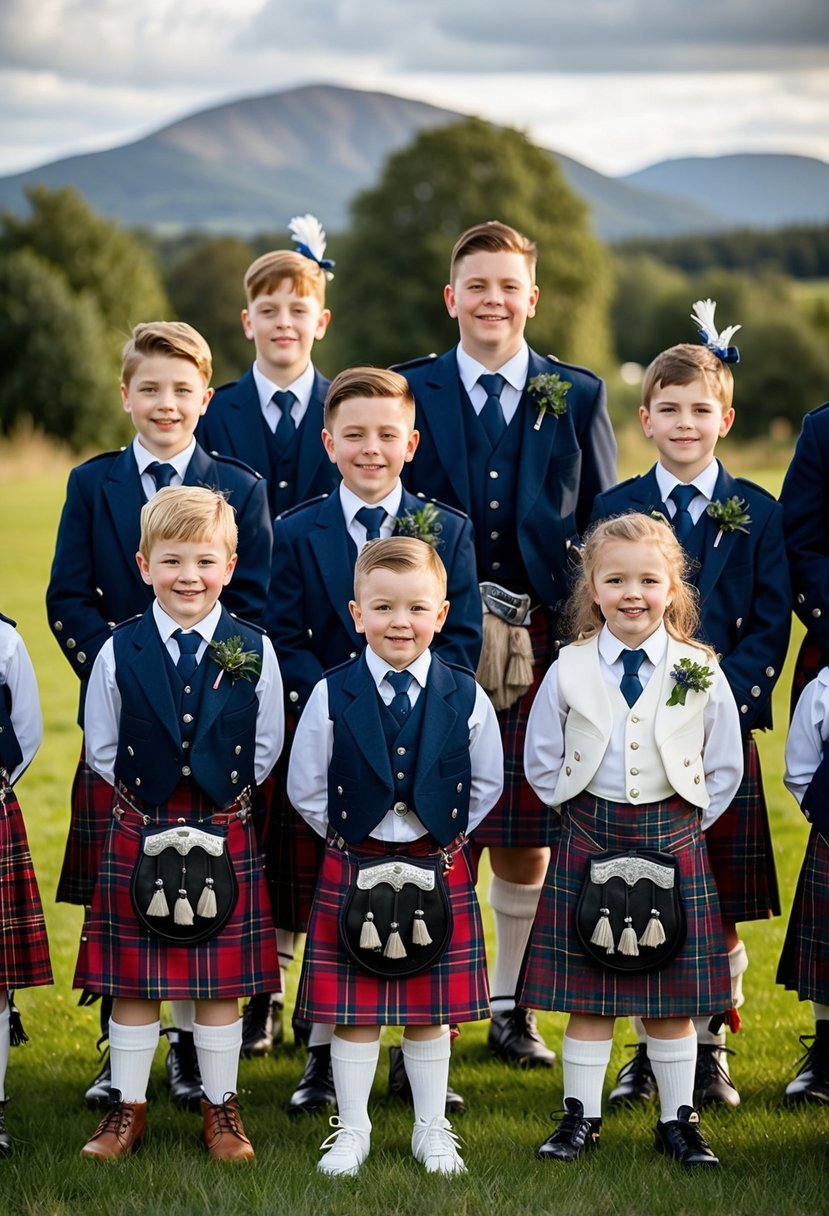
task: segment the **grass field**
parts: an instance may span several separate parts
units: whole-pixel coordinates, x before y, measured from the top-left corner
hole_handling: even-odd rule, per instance
[[[18,620],[38,673],[46,730],[45,744],[19,788],[46,907],[56,978],[55,988],[21,991],[18,999],[32,1042],[12,1052],[7,1083],[15,1156],[0,1164],[0,1213],[116,1215],[138,1213],[288,1213],[305,1216],[333,1213],[366,1216],[508,1213],[619,1214],[825,1213],[829,1208],[824,1150],[829,1129],[826,1110],[783,1110],[780,1096],[800,1050],[796,1035],[811,1030],[810,1010],[773,984],[786,919],[745,926],[744,936],[751,956],[744,1021],[731,1067],[744,1101],[738,1112],[706,1116],[706,1132],[724,1162],[721,1170],[692,1177],[655,1155],[651,1146],[655,1112],[630,1112],[606,1118],[601,1151],[575,1167],[543,1165],[534,1160],[534,1149],[549,1132],[549,1113],[561,1104],[561,1073],[525,1073],[493,1063],[486,1050],[484,1025],[465,1028],[456,1047],[452,1082],[466,1097],[470,1112],[457,1122],[470,1174],[450,1181],[424,1175],[409,1155],[410,1115],[386,1096],[383,1053],[371,1111],[375,1128],[372,1154],[356,1180],[324,1180],[315,1173],[318,1145],[328,1131],[324,1121],[292,1122],[282,1111],[304,1062],[291,1048],[267,1060],[241,1062],[240,1090],[257,1157],[251,1167],[229,1168],[206,1162],[197,1144],[200,1121],[173,1109],[163,1087],[163,1048],[157,1056],[150,1092],[150,1140],[137,1157],[107,1168],[81,1162],[77,1153],[96,1120],[82,1105],[81,1095],[94,1070],[97,1010],[80,1010],[70,988],[80,921],[78,909],[52,903],[67,828],[69,788],[81,737],[75,724],[76,682],[47,629],[43,599],[68,465],[45,448],[17,461],[0,452],[0,518],[3,522],[4,577],[0,608]],[[790,674],[786,669],[776,699],[777,730],[760,741],[786,915],[803,851],[806,828],[794,803],[782,787],[782,756]],[[540,1021],[550,1044],[559,1052],[565,1018],[542,1014]],[[619,1025],[611,1073],[626,1057],[627,1028]],[[776,490],[782,474],[777,470],[753,477]]]

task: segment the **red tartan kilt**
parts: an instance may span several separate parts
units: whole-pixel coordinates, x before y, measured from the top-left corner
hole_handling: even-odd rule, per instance
[[[802,643],[796,661],[792,684],[790,704],[790,715],[793,715],[798,700],[806,685],[814,679],[823,666],[829,662],[829,656],[821,648],[816,641],[807,634]]]
[[[318,1023],[349,1025],[437,1024],[481,1020],[490,1016],[484,940],[479,910],[465,849],[460,849],[446,878],[454,920],[452,939],[442,959],[426,972],[404,979],[386,980],[362,972],[346,955],[339,941],[339,913],[357,868],[346,853],[329,843],[326,847],[309,927],[295,1011],[297,1016]],[[433,841],[401,845],[371,840],[350,851],[355,857],[392,854],[420,856],[436,851]]]
[[[112,787],[85,764],[83,740],[81,754],[72,787],[70,823],[56,900],[78,905],[89,905],[97,879],[109,824],[112,802]]]
[[[112,816],[98,880],[84,927],[73,986],[97,993],[140,999],[222,999],[280,990],[275,930],[271,921],[261,858],[251,817],[233,820],[227,829],[227,846],[240,890],[235,910],[222,931],[206,941],[188,946],[172,945],[155,937],[137,922],[130,899],[130,881],[142,839],[136,816],[129,812],[121,823]],[[153,826],[184,820],[192,824],[208,820],[215,808],[196,786],[181,784],[153,822]]]
[[[324,840],[307,825],[288,800],[286,786],[289,753],[295,724],[286,739],[282,754],[271,776],[263,787],[267,810],[265,826],[262,837],[266,876],[274,925],[281,929],[305,932],[308,925],[324,847]]]
[[[774,857],[758,752],[754,739],[750,735],[744,742],[744,775],[740,786],[730,806],[705,833],[711,870],[716,884],[723,920],[733,923],[770,918],[781,912]]]
[[[7,785],[0,793],[0,989],[13,989],[51,984],[53,980],[47,934],[38,886],[30,853],[23,816],[13,789]]]
[[[478,849],[489,846],[514,847],[537,847],[551,844],[558,838],[559,816],[543,806],[524,777],[524,746],[527,722],[532,705],[543,678],[557,653],[554,648],[554,615],[542,607],[533,612],[529,629],[533,658],[533,683],[527,693],[510,708],[498,713],[504,753],[504,790],[498,802],[475,831],[472,837],[473,846]]]
[[[810,834],[798,881],[777,974],[777,983],[797,992],[800,1000],[808,1000],[824,1004],[829,1004],[829,841],[813,827]]]
[[[584,793],[562,807],[562,834],[552,854],[519,984],[520,1003],[531,1008],[590,1014],[662,1017],[706,1015],[732,1007],[728,963],[719,908],[697,810],[678,797],[647,805],[617,804]],[[575,933],[575,910],[591,856],[605,849],[622,850],[631,848],[657,849],[675,854],[679,866],[681,895],[687,918],[687,940],[676,958],[659,970],[637,975],[607,971],[587,958]]]

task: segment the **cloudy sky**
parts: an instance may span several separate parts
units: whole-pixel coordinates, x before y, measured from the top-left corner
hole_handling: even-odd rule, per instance
[[[523,127],[539,142],[613,175],[668,157],[740,151],[786,151],[829,159],[829,10],[826,0],[523,0],[486,4],[476,0],[138,0],[0,0],[0,174],[15,172],[63,156],[121,144],[203,108],[238,97],[280,91],[298,84],[326,82],[398,93]]]

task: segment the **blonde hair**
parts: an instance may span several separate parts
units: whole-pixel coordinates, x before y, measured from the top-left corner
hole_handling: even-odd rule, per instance
[[[454,283],[459,261],[477,252],[504,252],[517,253],[524,256],[531,280],[534,284],[538,253],[536,244],[519,231],[499,221],[491,220],[474,226],[466,230],[457,240],[453,248],[450,259],[450,283]]]
[[[365,544],[357,559],[354,577],[354,598],[359,599],[361,582],[374,570],[383,569],[398,573],[420,572],[434,583],[440,602],[446,598],[447,580],[446,569],[434,546],[416,538],[392,536],[388,538],[371,541]]]
[[[323,270],[310,258],[294,250],[278,250],[265,253],[251,264],[244,276],[244,287],[248,306],[260,295],[276,291],[283,282],[288,282],[296,294],[303,297],[313,295],[323,308],[325,304],[326,275]]]
[[[702,379],[708,389],[720,402],[724,413],[732,407],[734,388],[734,380],[729,366],[703,344],[683,343],[674,346],[660,353],[646,369],[642,383],[642,405],[648,411],[652,397],[657,390],[674,385],[684,386],[698,379]]]
[[[679,642],[698,644],[694,636],[700,624],[697,591],[686,582],[688,565],[685,553],[668,522],[640,513],[630,513],[602,520],[587,533],[581,555],[581,568],[576,585],[565,610],[569,636],[575,640],[581,635],[596,633],[605,622],[598,605],[595,601],[594,577],[603,546],[612,542],[623,541],[635,544],[647,543],[656,545],[662,555],[671,584],[670,602],[666,608],[664,621],[667,632]]]
[[[122,355],[121,382],[128,386],[142,359],[157,355],[188,360],[196,367],[205,384],[209,385],[212,374],[212,357],[209,345],[199,332],[184,322],[159,321],[139,324],[134,327],[131,338],[125,344]]]
[[[173,541],[186,543],[215,542],[223,543],[230,559],[236,552],[238,540],[235,512],[222,494],[204,487],[181,486],[161,488],[143,507],[140,515],[141,531],[139,550],[145,560],[149,560],[151,550],[158,542]]]
[[[345,401],[357,397],[377,399],[390,399],[398,402],[410,428],[414,427],[415,403],[409,384],[403,376],[396,372],[370,366],[358,366],[339,373],[331,383],[326,396],[324,407],[324,426],[330,433],[338,407]]]

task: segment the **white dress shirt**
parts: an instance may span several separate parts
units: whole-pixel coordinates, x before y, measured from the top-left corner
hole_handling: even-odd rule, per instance
[[[266,423],[273,434],[282,416],[282,412],[272,400],[274,393],[280,391],[291,392],[296,396],[290,412],[296,428],[300,425],[307,411],[313,389],[315,374],[313,364],[309,363],[304,372],[294,381],[283,389],[271,381],[259,368],[255,362],[252,367],[253,378],[259,396],[260,408]]]
[[[340,502],[345,520],[347,531],[357,547],[358,555],[367,541],[367,528],[356,517],[357,511],[364,507],[382,507],[387,513],[380,527],[380,536],[384,539],[391,536],[395,527],[403,493],[402,484],[398,478],[397,484],[386,497],[375,503],[367,503],[346,487],[344,481],[340,481],[339,490]]]
[[[150,452],[140,443],[140,439],[137,435],[133,441],[133,452],[138,467],[142,488],[148,502],[157,492],[158,488],[154,479],[146,470],[150,464],[157,462],[172,465],[176,472],[170,481],[170,486],[175,487],[181,486],[189,464],[196,447],[196,439],[192,439],[189,445],[174,456],[161,459]]]
[[[0,621],[0,684],[8,688],[11,699],[11,719],[22,755],[21,763],[9,774],[9,782],[12,786],[32,761],[42,741],[43,735],[43,724],[35,672],[24,643],[16,629],[4,621]]]
[[[688,483],[684,483],[657,461],[655,468],[655,474],[662,501],[666,504],[671,520],[679,508],[670,495],[675,486],[682,484],[694,485],[698,495],[691,501],[688,510],[695,525],[712,501],[720,467],[719,462],[713,458],[711,463]]]
[[[314,688],[298,724],[290,756],[287,784],[288,799],[316,833],[325,838],[328,828],[328,770],[333,750],[333,724],[329,716],[327,683],[324,678]],[[497,802],[503,787],[503,754],[497,717],[488,697],[481,687],[477,685],[475,702],[468,722],[470,758],[472,768],[467,836],[473,831]],[[373,838],[391,842],[405,843],[425,835],[427,830],[413,811],[402,817],[390,810],[369,835]],[[365,656],[369,671],[385,704],[389,704],[396,694],[384,675],[393,669],[367,646]],[[425,685],[432,657],[428,648],[406,669],[413,677],[408,692],[410,703],[414,706]]]
[[[824,667],[805,688],[798,701],[790,726],[785,749],[785,763],[784,784],[800,804],[822,758],[823,747],[829,738],[829,668]]]
[[[524,342],[518,352],[509,360],[496,370],[506,381],[500,396],[501,407],[507,424],[511,422],[519,406],[527,380],[529,365],[529,348]],[[476,414],[480,415],[488,395],[485,389],[478,381],[481,374],[491,374],[490,370],[469,355],[459,343],[456,349],[456,356],[460,378]]]

